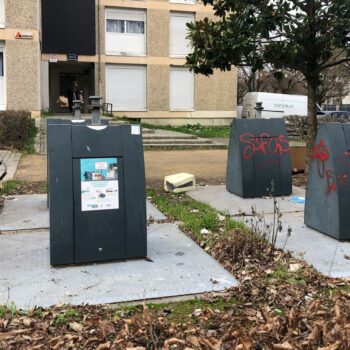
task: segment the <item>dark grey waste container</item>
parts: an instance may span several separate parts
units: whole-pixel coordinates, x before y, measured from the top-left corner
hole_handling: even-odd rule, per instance
[[[141,258],[147,256],[145,180],[143,149],[140,126],[123,125],[119,126],[112,125],[90,126],[83,122],[59,121],[49,120],[47,127],[49,197],[50,207],[50,259],[52,265],[94,262],[130,258]]]
[[[274,196],[288,195],[292,193],[292,180],[291,161],[289,144],[283,119],[234,119],[232,125],[227,164],[227,190],[242,197],[261,197],[271,194],[271,183],[274,183]]]
[[[340,240],[346,240],[350,239],[350,217],[349,213],[350,201],[350,181],[349,177],[350,163],[350,124],[332,123],[322,123],[319,128],[314,147],[311,153],[311,159],[309,167],[309,172],[306,196],[305,211],[305,224],[317,230]]]

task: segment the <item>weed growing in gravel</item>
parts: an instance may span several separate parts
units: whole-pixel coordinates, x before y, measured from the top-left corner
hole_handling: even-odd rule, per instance
[[[54,325],[56,326],[65,325],[72,321],[76,320],[79,316],[79,315],[76,310],[72,309],[68,309],[64,311],[64,312],[57,315],[56,316],[54,320]]]
[[[11,302],[12,303],[10,303],[6,305],[0,305],[0,318],[2,318],[6,316],[6,315],[9,316],[13,317],[13,316],[17,315],[18,310],[15,304]]]

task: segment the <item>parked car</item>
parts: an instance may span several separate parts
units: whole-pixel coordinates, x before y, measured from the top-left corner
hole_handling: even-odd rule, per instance
[[[318,111],[317,114],[318,116],[333,117],[337,117],[341,118],[342,117],[346,118],[350,118],[350,111]]]

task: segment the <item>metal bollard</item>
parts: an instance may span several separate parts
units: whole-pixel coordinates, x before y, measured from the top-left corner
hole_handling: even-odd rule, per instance
[[[72,107],[74,112],[73,117],[74,120],[80,120],[81,118],[81,113],[82,103],[84,103],[80,100],[73,100],[73,107]]]
[[[256,119],[261,119],[262,117],[262,112],[264,109],[262,106],[263,103],[261,102],[256,102],[256,107],[254,108],[256,111]]]
[[[100,119],[100,115],[101,103],[102,97],[96,96],[90,96],[89,99],[91,102],[90,107],[92,110],[92,125],[100,125],[101,123]]]

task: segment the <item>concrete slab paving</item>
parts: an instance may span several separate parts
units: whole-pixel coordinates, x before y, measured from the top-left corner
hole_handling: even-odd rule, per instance
[[[198,201],[208,204],[217,210],[222,211],[231,215],[241,215],[245,214],[248,215],[252,213],[252,206],[254,205],[257,212],[265,214],[273,213],[273,202],[266,198],[248,198],[244,199],[227,191],[225,185],[219,185],[215,186],[207,186],[199,187],[194,191],[188,192],[189,196]],[[288,198],[290,197],[278,197],[278,201],[281,212],[295,212],[304,211],[304,205],[302,204],[291,202]],[[293,196],[298,196],[305,197],[305,190],[297,187],[293,187]]]
[[[148,255],[151,261],[141,260],[124,261],[54,268],[49,266],[49,232],[41,232],[0,235],[0,245],[2,253],[0,264],[0,304],[13,302],[20,308],[30,308],[34,306],[41,306],[46,307],[60,303],[80,304],[85,303],[93,304],[135,301],[190,295],[211,291],[222,291],[238,284],[236,280],[212,258],[173,224],[154,224],[148,227]]]
[[[292,252],[294,256],[305,259],[309,264],[313,266],[319,271],[325,275],[336,278],[350,278],[350,260],[345,257],[350,255],[350,242],[341,242],[331,237],[310,228],[304,224],[304,214],[302,213],[285,214],[282,216],[283,230],[279,235],[276,243],[277,247]],[[288,226],[292,227],[292,234],[287,238],[287,234]],[[272,222],[274,218],[270,215],[266,217],[267,222]]]
[[[0,215],[0,232],[25,230],[48,229],[49,227],[49,211],[47,207],[47,194],[38,194],[36,195],[25,195],[11,196],[6,199],[4,203],[4,207]],[[155,207],[147,200],[147,218],[157,221],[166,220],[166,217]]]
[[[311,265],[323,274],[331,277],[350,278],[350,260],[345,257],[350,255],[350,242],[340,242],[335,239],[308,227],[304,223],[304,204],[291,202],[289,197],[281,197],[277,199],[280,206],[280,210],[283,214],[281,218],[283,229],[279,235],[276,243],[277,247],[291,252],[295,257],[304,259]],[[255,218],[243,216],[242,213],[250,214],[252,205],[256,206],[257,211],[264,214],[265,225],[271,225],[273,222],[273,198],[249,198],[245,199],[237,196],[226,191],[225,186],[207,186],[188,193],[193,199],[206,203],[215,209],[234,215],[236,220],[240,220],[244,222],[248,225]],[[293,196],[305,197],[305,190],[293,186]],[[292,230],[291,236],[287,238],[289,226]],[[263,224],[259,224],[261,230]]]
[[[19,163],[21,157],[21,153],[8,151],[6,150],[0,150],[0,161],[4,161],[6,163],[7,167],[7,174],[2,181],[6,181],[11,180],[13,179]]]

